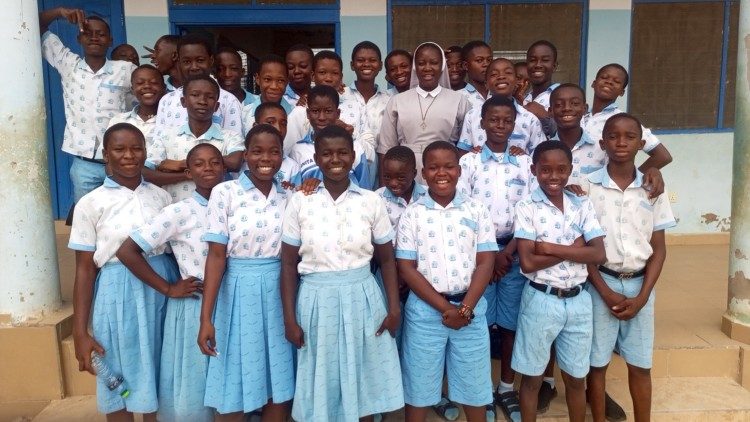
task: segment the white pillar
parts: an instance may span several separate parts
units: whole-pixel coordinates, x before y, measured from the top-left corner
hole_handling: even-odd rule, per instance
[[[60,290],[54,227],[51,210],[47,154],[46,119],[37,0],[5,0],[0,13],[0,49],[4,60],[0,68],[0,190],[0,315],[2,320],[20,323],[40,316],[60,306]]]

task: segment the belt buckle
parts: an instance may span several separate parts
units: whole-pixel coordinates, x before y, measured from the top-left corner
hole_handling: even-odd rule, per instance
[[[558,288],[557,292],[557,296],[560,300],[561,299],[565,298],[564,294],[567,292],[567,289]]]
[[[632,279],[635,273],[633,272],[621,272],[618,278],[622,280],[623,279]]]

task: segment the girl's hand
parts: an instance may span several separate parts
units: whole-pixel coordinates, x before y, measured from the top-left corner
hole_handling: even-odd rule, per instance
[[[304,346],[304,335],[303,331],[299,325],[295,322],[289,324],[285,323],[285,335],[287,340],[294,345],[298,349]]]
[[[449,328],[457,330],[464,327],[468,325],[470,321],[465,318],[459,314],[458,309],[454,307],[443,313],[443,318],[442,323]]]
[[[587,195],[587,192],[579,185],[576,184],[566,185],[565,189],[571,192],[577,196],[583,196]]]
[[[78,371],[87,371],[95,376],[96,374],[91,366],[91,354],[93,350],[104,357],[105,351],[102,347],[92,336],[87,333],[80,335],[74,335],[75,356],[79,364]]]
[[[305,196],[309,196],[316,191],[322,180],[313,177],[305,180],[296,190],[302,191]]]
[[[335,123],[336,126],[339,126],[343,128],[351,135],[353,134],[354,128],[353,126],[346,123],[339,119],[337,119]]]
[[[215,331],[213,324],[209,322],[201,322],[197,340],[199,348],[203,354],[210,356],[218,356],[218,351],[216,350]]]
[[[191,297],[196,299],[200,298],[195,293],[202,293],[203,289],[203,284],[195,277],[192,276],[185,279],[180,280],[170,285],[166,294],[167,297],[174,298],[184,298]]]
[[[165,159],[157,166],[157,170],[163,172],[175,173],[179,173],[184,172],[186,168],[186,164],[185,160],[175,160]]]
[[[394,338],[400,322],[400,309],[395,309],[387,314],[376,333],[376,336],[380,336],[387,328],[392,338],[393,336]]]
[[[517,156],[526,155],[526,151],[523,149],[515,145],[511,145],[509,148],[509,154],[513,156]]]
[[[306,95],[301,95],[297,102],[296,106],[299,106],[306,107],[307,103],[307,95],[305,94]]]

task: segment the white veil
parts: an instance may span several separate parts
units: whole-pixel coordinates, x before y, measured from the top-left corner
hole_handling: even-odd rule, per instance
[[[442,60],[441,72],[438,82],[439,86],[451,90],[450,79],[447,69],[447,63],[445,57],[444,51],[437,43],[431,42],[424,42],[418,46],[414,51],[413,56],[410,85],[410,88],[414,88],[418,86],[419,81],[416,75],[416,54],[419,49],[423,46],[427,44],[431,44],[435,46],[440,52]]]

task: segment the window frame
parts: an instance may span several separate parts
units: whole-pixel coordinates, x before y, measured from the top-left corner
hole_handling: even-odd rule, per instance
[[[739,3],[739,0],[632,0],[631,6],[630,45],[628,64],[628,73],[632,76],[633,51],[632,47],[634,39],[634,30],[633,32],[636,5],[641,4],[697,3],[721,3],[723,7],[722,37],[719,90],[718,104],[716,121],[714,127],[700,128],[689,128],[653,129],[653,133],[659,135],[668,135],[712,133],[734,133],[734,126],[728,127],[724,125],[724,113],[726,96],[727,74],[727,66],[729,52],[730,12],[732,3]],[[628,95],[627,110],[630,110],[631,95]]]
[[[442,5],[457,6],[484,5],[484,32],[483,41],[489,44],[491,39],[490,10],[491,6],[498,5],[531,4],[581,4],[582,8],[580,41],[579,74],[579,79],[578,84],[581,86],[586,86],[586,70],[588,37],[589,1],[585,0],[548,0],[544,1],[534,0],[465,0],[461,1],[439,0],[387,0],[387,47],[390,52],[393,48],[392,39],[393,30],[392,25],[393,19],[392,12],[393,6],[438,6]]]

